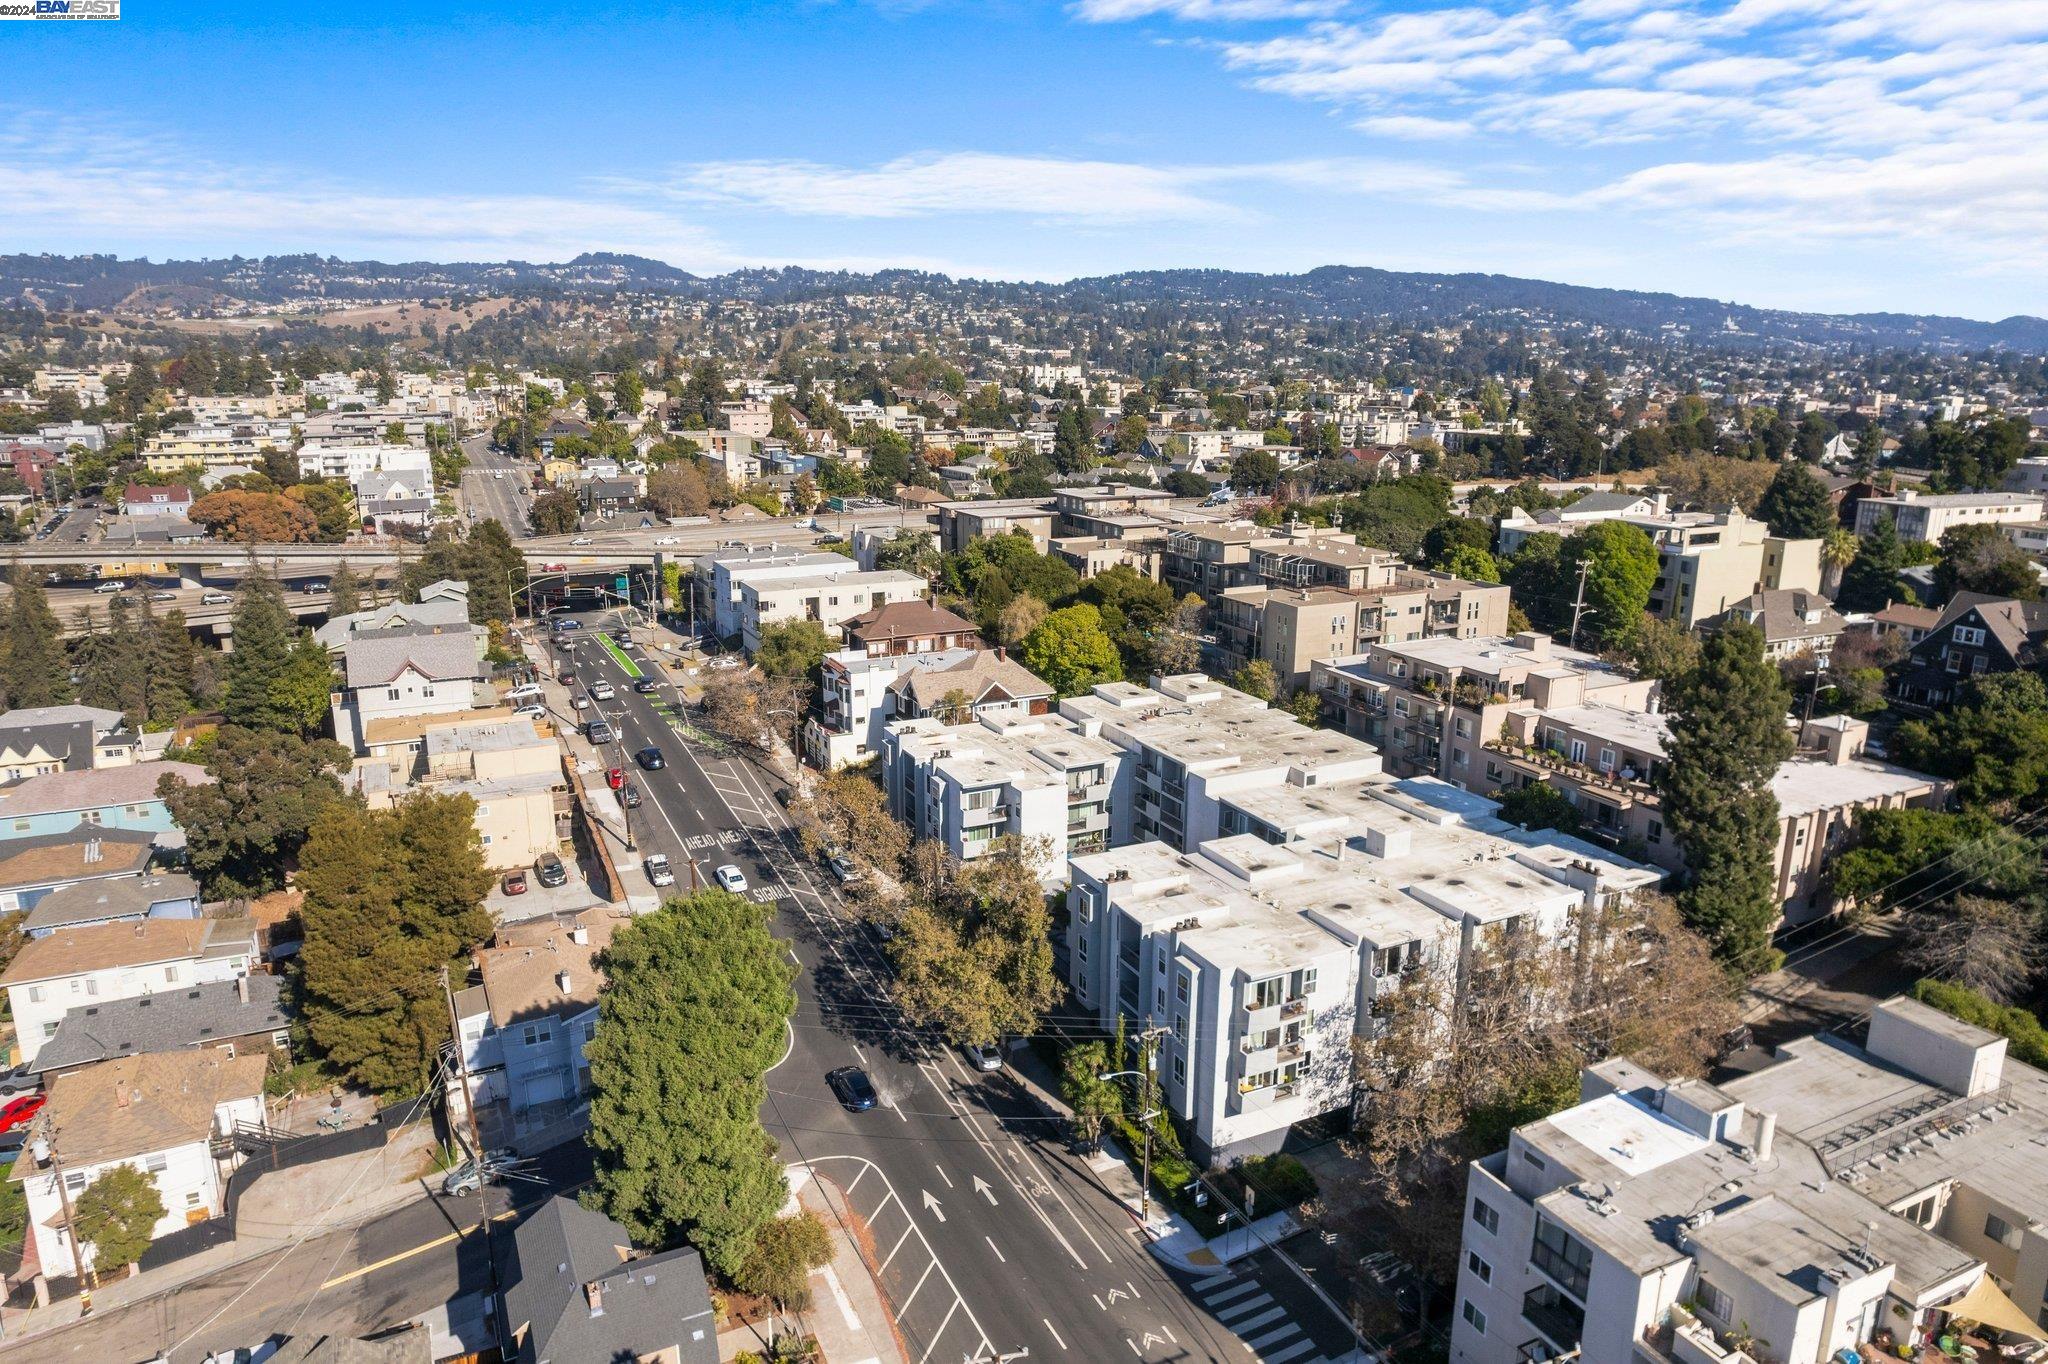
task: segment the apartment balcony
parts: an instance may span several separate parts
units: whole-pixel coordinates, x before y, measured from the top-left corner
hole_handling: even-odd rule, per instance
[[[1111,789],[1110,783],[1105,780],[1079,785],[1068,785],[1068,800],[1070,805],[1077,804],[1105,803],[1110,799]]]
[[[1262,1006],[1248,1000],[1240,1006],[1238,1024],[1240,1030],[1247,1035],[1254,1035],[1278,1029],[1282,1021],[1282,1005],[1278,1003]]]
[[[1619,809],[1627,809],[1639,804],[1655,807],[1662,803],[1657,788],[1643,776],[1626,774],[1634,772],[1632,768],[1605,769],[1582,761],[1574,761],[1557,751],[1539,746],[1528,746],[1494,740],[1484,744],[1485,750],[1504,759],[1509,768],[1546,781],[1553,776],[1561,776],[1602,797]]]
[[[1282,1042],[1278,1049],[1278,1057],[1283,1061],[1300,1061],[1305,1059],[1306,1053],[1304,1044],[1300,1041]]]
[[[1282,1046],[1277,1037],[1262,1041],[1260,1036],[1255,1035],[1242,1038],[1238,1047],[1245,1058],[1245,1070],[1255,1070],[1261,1065],[1271,1065],[1277,1061]]]
[[[1524,1297],[1521,1314],[1524,1320],[1560,1351],[1577,1351],[1584,1329],[1584,1310],[1548,1284],[1528,1290]]]
[[[1008,819],[1012,811],[1008,805],[999,803],[988,807],[963,809],[960,818],[961,825],[965,828],[977,827],[1001,823]]]
[[[1284,1002],[1280,1007],[1280,1018],[1288,1020],[1305,1018],[1308,1013],[1308,1005],[1305,997],[1295,997]]]
[[[1106,808],[1098,806],[1091,810],[1070,810],[1066,827],[1069,835],[1082,833],[1104,831],[1109,827],[1109,814]]]

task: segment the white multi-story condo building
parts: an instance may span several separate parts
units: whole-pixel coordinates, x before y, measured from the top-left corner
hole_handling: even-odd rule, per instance
[[[916,575],[896,570],[864,572],[850,566],[845,569],[795,576],[743,581],[739,587],[738,632],[744,647],[750,654],[759,648],[763,629],[781,622],[808,619],[822,624],[828,632],[878,606],[921,599],[930,589],[928,581]]]
[[[1855,532],[1860,535],[1869,534],[1881,519],[1889,516],[1900,539],[1937,543],[1945,532],[1960,526],[2026,524],[2042,522],[2048,497],[2022,492],[1927,494],[1907,490],[1895,496],[1863,498],[1856,505]]]
[[[727,546],[696,558],[693,582],[698,585],[698,608],[718,639],[726,639],[741,634],[741,587],[748,583],[764,584],[838,571],[856,571],[857,565],[847,556],[800,547],[774,545]]]
[[[1833,1033],[1786,1043],[1771,1066],[1717,1086],[1694,1080],[1669,1082],[1619,1058],[1584,1072],[1579,1105],[1513,1130],[1507,1149],[1470,1165],[1450,1358],[1458,1364],[1511,1364],[1569,1358],[1625,1364],[1827,1364],[1847,1358],[1969,1358],[1937,1348],[1958,1321],[2006,1339],[2041,1340],[2048,1312],[2048,1075],[2007,1057],[2007,1040],[1906,998],[1894,998],[1874,1008],[1861,1045]]]

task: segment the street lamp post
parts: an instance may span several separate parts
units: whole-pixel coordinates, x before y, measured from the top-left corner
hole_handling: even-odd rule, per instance
[[[1155,1041],[1167,1029],[1149,1027],[1138,1035],[1143,1049],[1144,1064],[1142,1069],[1102,1073],[1096,1076],[1097,1080],[1107,1081],[1132,1077],[1141,1081],[1141,1107],[1145,1110],[1139,1119],[1144,1140],[1141,1168],[1141,1223],[1149,1224],[1150,1198],[1150,1177],[1152,1146],[1152,1123],[1159,1115],[1159,1109],[1151,1107],[1153,1079],[1156,1068]]]

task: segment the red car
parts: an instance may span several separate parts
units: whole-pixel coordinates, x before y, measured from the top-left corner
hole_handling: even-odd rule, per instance
[[[521,869],[510,872],[503,878],[502,886],[505,894],[511,896],[524,894],[527,890],[527,880],[525,871]]]
[[[624,784],[625,777],[622,768],[614,767],[607,771],[607,781],[610,788],[614,790],[620,790]]]
[[[45,1106],[47,1095],[40,1093],[19,1096],[0,1107],[0,1132],[10,1131],[30,1121]]]

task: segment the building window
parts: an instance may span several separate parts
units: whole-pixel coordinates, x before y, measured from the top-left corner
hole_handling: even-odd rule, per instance
[[[153,1174],[167,1171],[168,1161],[167,1156],[161,1152],[147,1156],[145,1163],[146,1172]]]
[[[1461,1309],[1461,1315],[1464,1321],[1480,1334],[1484,1335],[1486,1331],[1486,1318],[1484,1313],[1469,1300],[1464,1300]]]
[[[1997,1215],[1991,1214],[1986,1217],[1984,1228],[1985,1237],[1994,1241],[2009,1249],[2019,1249],[2022,1243],[2022,1236],[2020,1230]]]
[[[1591,1266],[1591,1250],[1559,1226],[1545,1218],[1539,1218],[1531,1254],[1531,1264],[1549,1277],[1573,1297],[1583,1302],[1586,1296]]]
[[[1190,995],[1190,986],[1188,974],[1184,972],[1176,974],[1175,991],[1176,1000],[1182,1003],[1188,1002]]]
[[[1490,1264],[1473,1252],[1468,1251],[1467,1266],[1471,1273],[1483,1283],[1491,1283],[1492,1270]]]
[[[1489,1234],[1498,1234],[1499,1225],[1497,1211],[1481,1199],[1474,1198],[1472,1210],[1472,1220]]]
[[[401,692],[399,688],[394,687],[387,689],[387,700],[392,701],[397,701],[401,699]]]
[[[1733,1320],[1734,1305],[1730,1296],[1713,1285],[1702,1276],[1698,1279],[1695,1296],[1703,1313],[1725,1324]]]
[[[1922,1227],[1930,1227],[1935,1220],[1940,1191],[1936,1190],[1929,1193],[1912,1203],[1895,1209],[1897,1215]]]
[[[1985,631],[1981,628],[1958,626],[1952,632],[1953,641],[1959,645],[1967,645],[1972,646],[1981,645],[1985,639]]]
[[[1525,1162],[1539,1171],[1547,1171],[1547,1164],[1540,1156],[1533,1152],[1525,1149],[1522,1154]]]
[[[1185,1085],[1185,1062],[1183,1057],[1175,1056],[1172,1060],[1172,1075],[1175,1085]]]
[[[179,968],[173,964],[165,967],[165,980],[167,984],[174,984],[178,983],[179,977]]]
[[[552,1040],[552,1030],[550,1022],[527,1023],[523,1030],[523,1041],[526,1046],[531,1047],[548,1043]]]
[[[1650,820],[1647,825],[1646,841],[1651,844],[1660,844],[1662,840],[1663,827],[1660,820]]]

